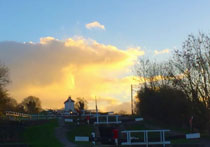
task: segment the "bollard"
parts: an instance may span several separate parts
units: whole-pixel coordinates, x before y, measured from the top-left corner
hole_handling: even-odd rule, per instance
[[[93,145],[95,145],[95,132],[92,132],[91,135],[91,140]]]

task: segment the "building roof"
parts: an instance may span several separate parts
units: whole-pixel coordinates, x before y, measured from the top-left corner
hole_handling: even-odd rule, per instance
[[[64,103],[71,101],[69,102],[76,102],[70,98],[72,97],[70,95],[68,98]]]

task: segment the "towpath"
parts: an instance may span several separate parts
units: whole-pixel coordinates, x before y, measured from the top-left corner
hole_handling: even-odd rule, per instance
[[[78,146],[68,140],[67,135],[67,131],[69,131],[69,127],[68,129],[67,126],[65,126],[64,118],[59,118],[58,121],[59,126],[55,129],[55,133],[56,137],[64,146],[65,147],[74,147]]]

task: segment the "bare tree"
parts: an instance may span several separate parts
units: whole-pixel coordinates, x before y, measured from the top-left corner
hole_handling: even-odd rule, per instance
[[[1,64],[0,65],[0,88],[2,88],[7,84],[9,83],[8,72],[8,68],[5,66]]]
[[[13,110],[16,104],[16,101],[13,99],[8,97],[8,96],[7,92],[5,88],[6,84],[10,83],[9,82],[8,75],[8,68],[5,66],[1,64],[0,65],[0,113],[2,113],[7,110]]]
[[[173,76],[174,80],[173,81],[174,85],[182,89],[192,102],[197,103],[201,102],[206,108],[209,107],[210,101],[210,47],[210,40],[209,36],[201,33],[196,37],[192,35],[189,35],[188,38],[183,44],[182,50],[176,50],[174,55],[174,59],[171,62],[174,66],[173,70],[171,70],[170,75]]]
[[[170,82],[169,74],[168,74],[171,67],[170,66],[169,62],[164,62],[160,63],[153,61],[152,61],[148,59],[140,59],[136,65],[135,67],[136,73],[139,78],[139,83],[143,83],[144,87],[146,87],[154,89],[161,86],[168,86]]]
[[[190,106],[189,110],[190,114],[194,116],[194,126],[201,129],[206,129],[210,120],[209,118],[210,114],[209,107],[210,109],[210,38],[208,35],[200,33],[199,36],[189,35],[187,39],[183,44],[182,48],[174,52],[173,59],[166,63],[162,63],[152,62],[148,60],[140,60],[138,65],[136,69],[137,69],[137,73],[141,80],[140,82],[143,82],[145,87],[140,90],[142,98],[146,92],[147,95],[148,90],[154,92],[158,92],[162,87],[164,90],[164,87],[168,89],[172,88],[175,92],[176,90],[184,92],[187,99],[187,102],[189,102]],[[138,102],[136,107],[144,109],[138,105],[143,103],[142,99],[139,104]],[[149,93],[146,97],[150,97],[152,93]],[[150,104],[154,101],[149,101]]]

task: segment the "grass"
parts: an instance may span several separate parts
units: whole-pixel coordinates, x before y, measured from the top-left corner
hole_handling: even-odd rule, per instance
[[[127,125],[125,126],[125,130],[151,130],[151,129],[146,127],[144,124],[144,122],[140,122],[137,124]],[[160,133],[158,132],[149,132],[148,135],[148,139],[151,140],[155,140],[153,139],[157,140],[161,140],[159,139],[160,137]],[[132,135],[132,137],[136,137],[143,141],[144,137],[144,133],[143,132],[139,133],[133,133],[135,132],[131,133]]]
[[[167,129],[179,132],[184,134],[191,133],[190,128],[183,127],[179,127],[172,125],[171,125],[164,123],[161,122],[156,120],[145,120],[145,123],[150,125],[153,126],[158,126],[158,127],[163,129]]]
[[[125,130],[147,130],[148,128],[147,129],[143,123],[137,123],[139,124],[125,125]]]
[[[208,139],[210,139],[210,133],[206,132],[205,133],[201,133],[201,138]]]
[[[170,140],[171,142],[171,144],[194,144],[199,143],[199,139],[189,139],[181,138],[183,139],[178,139]]]
[[[25,142],[30,146],[41,147],[43,146],[48,147],[61,147],[62,145],[56,138],[54,134],[54,130],[58,125],[57,120],[48,120],[50,121],[41,125],[31,126],[26,128],[23,135],[24,137]]]
[[[184,139],[176,139],[170,140],[171,142],[171,144],[194,144],[199,143],[199,139],[191,139],[191,140],[183,138]],[[127,125],[125,127],[126,130],[151,130],[151,128],[147,128],[144,124],[146,122],[141,122],[137,124]],[[178,128],[165,126],[165,127],[162,124],[161,128],[168,128],[167,127],[172,130],[176,130],[177,131],[186,134],[184,133],[189,133],[190,131],[186,129],[182,128]],[[149,133],[149,138],[147,138],[151,141],[152,140],[161,140],[159,139],[160,137],[160,133]],[[132,136],[135,137],[136,137],[143,141],[144,136],[143,133],[132,133]],[[165,135],[167,138],[168,134],[168,133],[166,133]],[[207,134],[206,136],[208,136]],[[150,124],[151,126],[151,123]]]
[[[162,128],[163,128],[167,129],[166,128],[172,131],[179,132],[177,133],[182,133],[184,135],[190,133],[192,133],[189,128],[183,127],[177,127],[172,125],[168,125],[157,121],[153,121],[149,120],[149,122],[147,119],[146,123],[151,125],[158,126]],[[177,139],[173,139],[169,140],[171,141],[171,144],[198,144],[200,143],[200,139],[191,139],[179,138]],[[209,139],[209,134],[207,133],[201,133],[200,131],[202,140],[203,138],[205,139]]]
[[[84,146],[91,146],[91,142],[75,142],[75,136],[88,136],[88,138],[91,134],[91,132],[93,132],[94,127],[91,125],[84,124],[80,125],[72,124],[74,123],[69,123],[69,126],[70,130],[67,134],[68,139],[72,142],[79,145]]]

